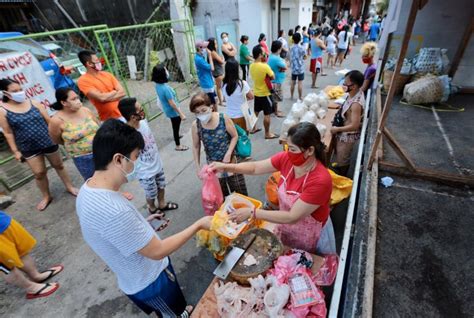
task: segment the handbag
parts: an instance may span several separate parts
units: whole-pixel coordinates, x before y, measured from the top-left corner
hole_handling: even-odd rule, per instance
[[[241,106],[241,111],[244,117],[246,122],[246,126],[248,131],[252,131],[254,128],[258,120],[254,112],[250,107],[246,98],[246,96],[243,90],[242,91],[243,98],[244,102]]]
[[[235,148],[237,156],[244,158],[249,157],[250,157],[251,153],[251,142],[245,130],[240,127],[239,125],[235,124],[234,125],[237,131],[238,136],[238,140]]]

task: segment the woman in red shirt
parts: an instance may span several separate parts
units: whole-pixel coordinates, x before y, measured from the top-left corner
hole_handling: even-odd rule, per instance
[[[302,249],[312,253],[316,252],[320,254],[331,254],[336,252],[334,234],[329,214],[329,206],[332,188],[332,179],[326,167],[324,148],[320,135],[314,124],[305,122],[292,126],[288,132],[288,152],[281,152],[266,160],[236,164],[212,163],[211,167],[215,170],[242,174],[255,175],[268,174],[277,171],[281,171],[281,176],[278,189],[279,211],[274,211],[259,209],[242,208],[231,214],[231,218],[239,223],[252,217],[276,223],[275,233],[279,236],[283,243],[289,247]]]

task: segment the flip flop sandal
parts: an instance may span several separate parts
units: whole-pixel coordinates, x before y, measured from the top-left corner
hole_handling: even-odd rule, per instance
[[[279,135],[277,134],[272,135],[274,136],[269,137],[265,137],[265,139],[275,139],[279,138]]]
[[[183,148],[176,149],[175,147],[175,151],[185,151],[189,150],[189,147],[185,146],[181,147]]]
[[[39,282],[37,283],[43,283],[55,276],[63,271],[64,267],[63,265],[55,265],[43,273],[49,272],[49,274],[46,278]],[[54,268],[58,268],[59,266],[59,270],[56,271]]]
[[[170,223],[170,220],[168,219],[164,219],[162,224],[154,231],[159,232],[167,228]]]
[[[175,210],[179,208],[179,205],[176,203],[171,202],[167,202],[165,207],[164,208],[160,208],[160,210],[164,212],[165,211]]]
[[[54,198],[51,198],[42,209],[39,209],[37,206],[37,210],[41,212],[47,209],[48,206],[52,203],[53,199]]]
[[[34,299],[44,297],[46,297],[52,294],[59,288],[59,284],[56,284],[55,287],[48,291],[43,293],[42,292],[49,287],[54,286],[50,283],[46,283],[44,287],[41,288],[41,289],[34,293],[27,293],[26,295],[26,299]]]
[[[254,134],[262,130],[263,129],[259,128],[258,129],[251,131],[250,130],[250,134]]]

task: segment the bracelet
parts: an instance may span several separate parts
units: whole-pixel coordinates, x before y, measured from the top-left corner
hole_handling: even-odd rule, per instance
[[[256,207],[254,206],[252,210],[251,215],[252,219],[256,219]]]

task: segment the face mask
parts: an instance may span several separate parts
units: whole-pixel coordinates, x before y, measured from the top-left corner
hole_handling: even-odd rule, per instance
[[[203,49],[201,49],[201,53],[205,60],[207,60],[207,56],[208,58],[207,54],[207,50]]]
[[[342,85],[343,91],[347,93],[351,91],[352,90],[352,86],[354,85]]]
[[[300,166],[304,164],[307,160],[307,157],[306,159],[304,153],[305,152],[295,153],[288,151],[288,156],[291,163],[295,166]]]
[[[24,91],[21,91],[17,92],[9,92],[6,94],[10,95],[10,99],[18,103],[23,103],[26,99],[26,95]]]
[[[98,63],[94,63],[94,69],[98,71],[101,71],[102,69],[102,65],[99,61]]]
[[[130,159],[124,156],[123,158],[124,158],[128,161],[132,163],[133,167],[132,171],[128,173],[120,168],[119,168],[124,174],[127,180],[127,182],[130,182],[136,179],[136,166],[134,162]]]
[[[371,64],[372,60],[372,58],[368,57],[363,57],[362,60],[364,64]]]
[[[212,114],[209,110],[207,113],[202,113],[198,115],[195,116],[204,124],[206,124],[210,121]]]
[[[223,40],[223,43],[228,43],[229,41],[230,40],[226,37],[225,37],[221,40]]]

